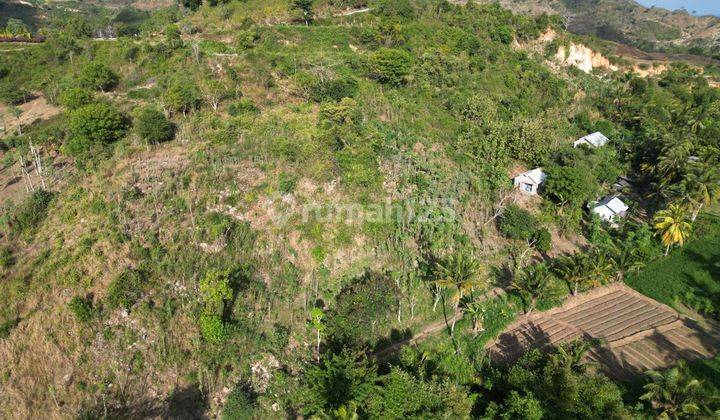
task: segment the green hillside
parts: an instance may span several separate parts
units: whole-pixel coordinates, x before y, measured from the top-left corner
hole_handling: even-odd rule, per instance
[[[251,0],[196,2],[150,11],[117,8],[36,25],[47,41],[37,44],[0,44],[0,114],[0,351],[0,417],[162,418],[324,418],[479,417],[586,418],[658,415],[652,398],[639,400],[619,385],[570,360],[583,346],[574,344],[556,355],[529,354],[513,369],[489,365],[483,345],[524,312],[551,309],[571,293],[618,280],[662,257],[664,246],[654,232],[652,216],[681,202],[684,221],[716,200],[720,125],[720,92],[709,85],[701,69],[676,64],[654,79],[601,71],[589,74],[548,61],[559,43],[568,42],[560,17],[516,15],[498,5],[458,5],[443,1],[314,1]],[[587,211],[587,204],[612,193],[620,174],[634,179],[622,193],[632,210],[616,230]],[[540,196],[525,196],[512,188],[512,176],[539,166],[549,175]],[[603,149],[572,148],[574,140],[599,130],[612,140]],[[559,33],[558,40],[540,52],[527,47],[550,27]],[[93,30],[110,23],[118,31],[116,39],[92,40]],[[692,394],[704,414],[717,409],[717,401]],[[387,348],[419,334],[428,341]],[[701,240],[711,233],[699,229],[690,234]],[[495,287],[507,290],[501,297],[488,295]],[[673,251],[667,262],[694,248]]]

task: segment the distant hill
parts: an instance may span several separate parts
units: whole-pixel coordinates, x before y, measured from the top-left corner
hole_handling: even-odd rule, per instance
[[[4,27],[10,18],[19,19],[36,29],[53,16],[62,16],[66,14],[86,13],[96,15],[108,9],[112,10],[130,6],[143,10],[151,10],[171,5],[173,0],[91,0],[83,1],[71,0],[67,1],[61,0],[0,0],[0,27]]]
[[[565,17],[567,29],[575,33],[586,35],[595,35],[601,38],[632,45],[647,50],[662,50],[674,52],[691,52],[712,55],[720,54],[718,43],[720,39],[720,18],[712,16],[694,16],[685,11],[671,11],[657,7],[647,8],[632,0],[498,0],[501,5],[516,12],[526,14],[559,14]],[[480,0],[480,2],[489,2],[489,0]]]

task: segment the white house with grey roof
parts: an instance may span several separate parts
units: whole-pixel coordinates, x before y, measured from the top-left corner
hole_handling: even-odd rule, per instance
[[[592,212],[598,215],[603,220],[612,223],[616,222],[617,220],[625,217],[629,208],[618,196],[609,196],[598,202],[589,204],[588,206]]]
[[[582,145],[585,145],[594,148],[599,148],[603,146],[610,141],[606,136],[599,132],[596,132],[581,138],[574,142],[573,147],[576,148]]]
[[[539,168],[534,169],[523,173],[514,178],[514,186],[519,188],[521,192],[530,195],[536,195],[540,186],[548,176]]]

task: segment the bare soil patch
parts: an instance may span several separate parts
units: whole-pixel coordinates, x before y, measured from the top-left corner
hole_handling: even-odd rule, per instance
[[[16,107],[22,112],[19,116],[12,115],[11,108],[0,104],[0,136],[4,136],[17,130],[18,125],[27,126],[39,119],[44,120],[51,118],[61,113],[61,109],[48,103],[42,94],[36,94],[35,98]]]

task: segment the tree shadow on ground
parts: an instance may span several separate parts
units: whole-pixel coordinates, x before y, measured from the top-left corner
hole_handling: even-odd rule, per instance
[[[537,348],[544,351],[548,351],[555,347],[552,345],[551,338],[547,332],[534,321],[530,321],[516,329],[500,334],[497,339],[494,345],[489,349],[488,354],[494,363],[505,364],[510,364],[515,362],[525,353],[533,348]]]
[[[720,287],[720,252],[715,253],[710,257],[701,254],[691,249],[685,249],[684,252],[688,259],[688,264],[696,265],[699,269],[707,272],[712,280],[717,281]],[[691,273],[685,273],[685,282],[690,285],[698,291],[702,297],[708,298],[712,303],[715,312],[720,314],[720,292],[711,290],[709,285],[699,279]],[[717,248],[720,249],[720,243]]]
[[[206,399],[198,387],[194,385],[181,388],[176,388],[167,400],[166,414],[162,416],[167,419],[186,420],[203,419],[207,417],[204,414],[207,403]]]

